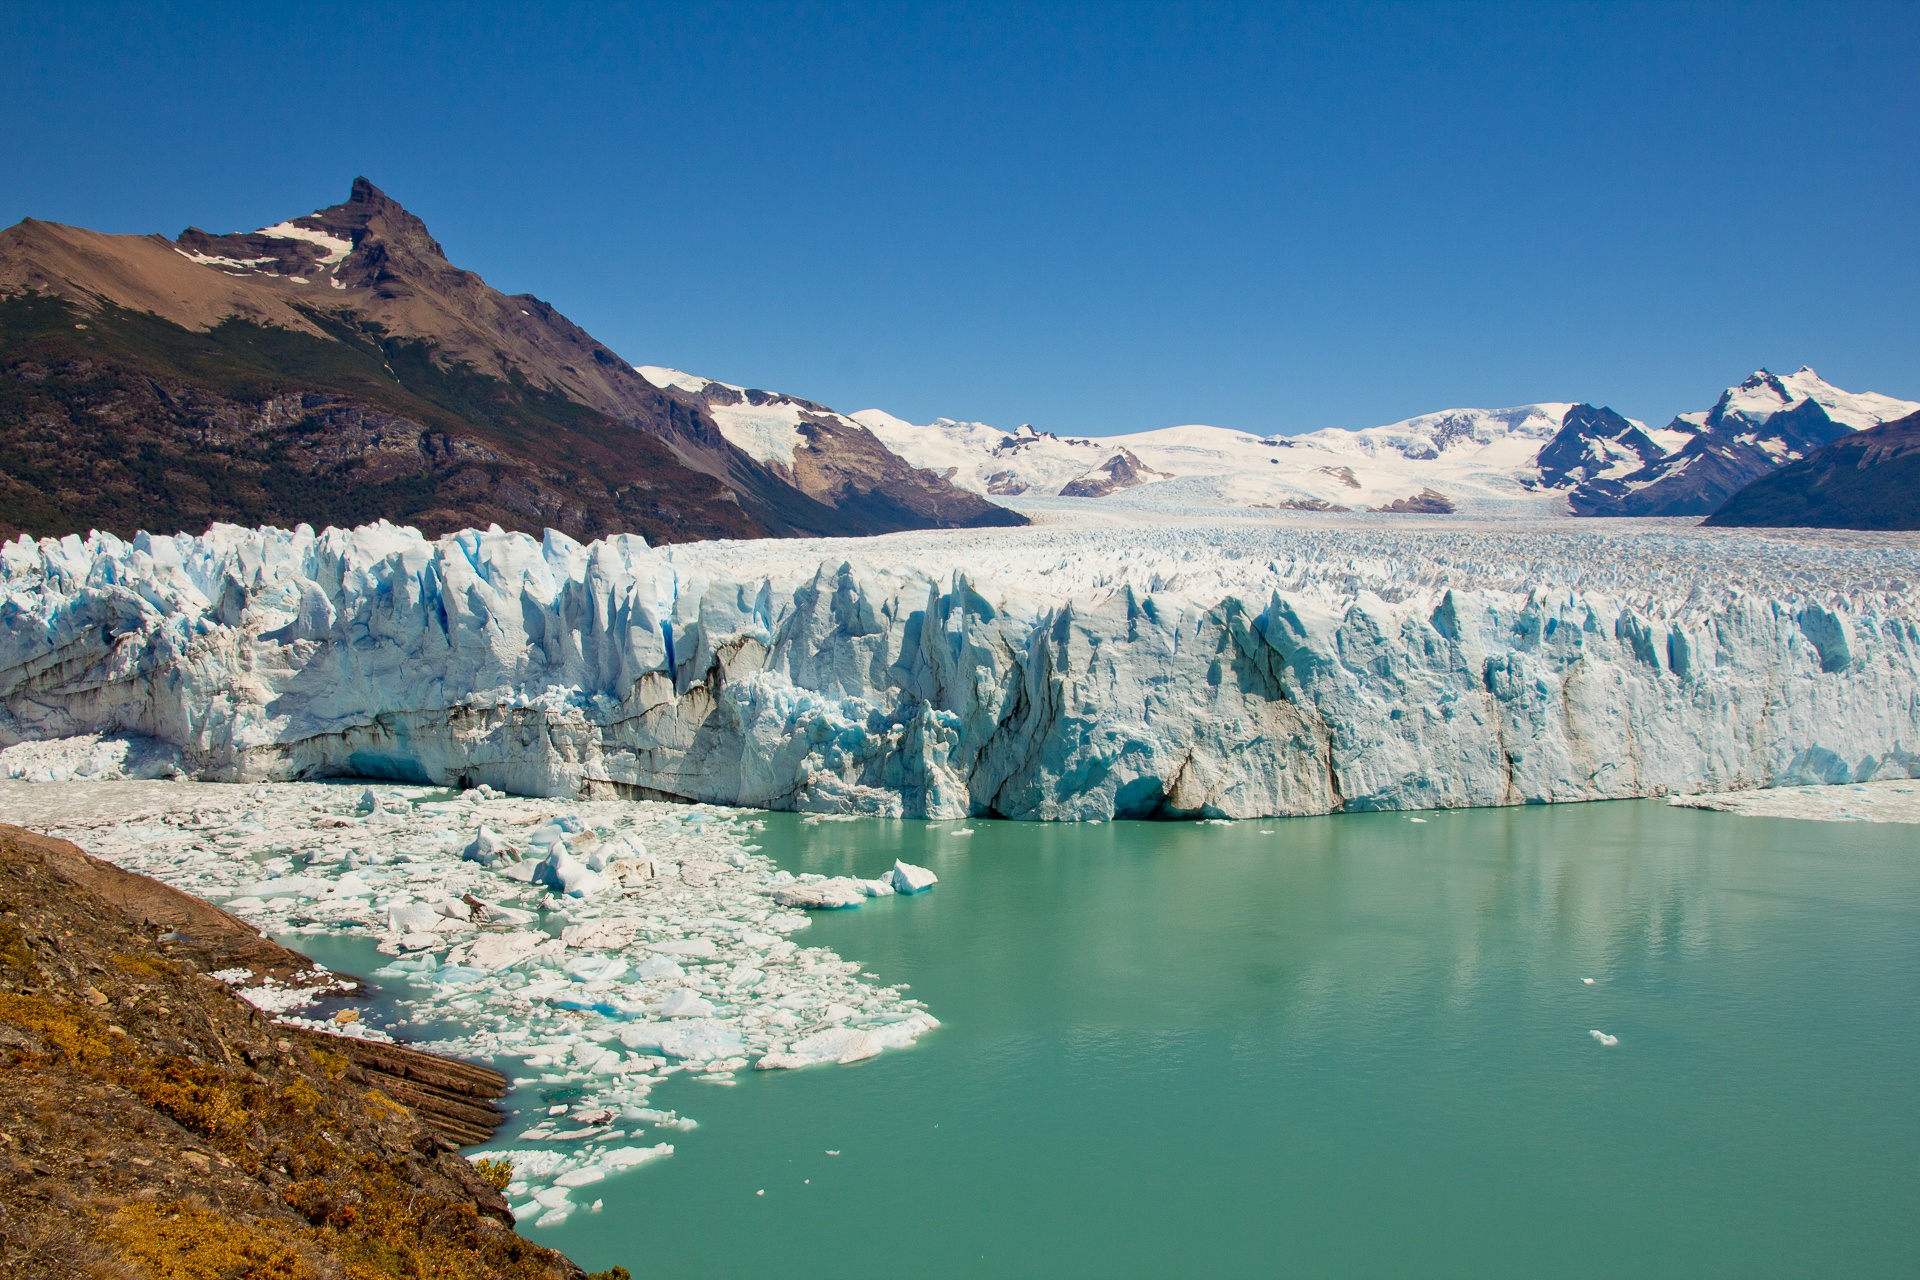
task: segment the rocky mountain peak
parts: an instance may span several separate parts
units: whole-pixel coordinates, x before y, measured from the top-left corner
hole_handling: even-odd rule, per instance
[[[346,232],[358,248],[365,237],[375,238],[413,258],[428,260],[435,265],[449,266],[444,249],[429,233],[425,223],[362,176],[355,178],[348,201],[313,214],[311,219],[325,227]]]

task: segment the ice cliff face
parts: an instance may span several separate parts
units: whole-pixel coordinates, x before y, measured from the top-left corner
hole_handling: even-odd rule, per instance
[[[435,541],[386,525],[313,533],[216,527],[203,537],[18,541],[0,549],[0,744],[97,732],[142,734],[176,745],[189,772],[212,779],[276,779],[355,774],[571,796],[657,795],[778,808],[938,817],[984,814],[1063,820],[1170,814],[1246,816],[1573,800],[1920,775],[1920,549],[1795,532],[1794,539],[1651,524],[1488,524],[1332,517],[1283,525],[1230,522],[903,535],[858,541],[712,543],[654,550],[638,539],[465,533]]]

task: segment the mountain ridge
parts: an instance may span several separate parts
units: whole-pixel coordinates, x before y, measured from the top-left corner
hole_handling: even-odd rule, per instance
[[[553,307],[530,294],[506,295],[450,262],[423,222],[362,176],[344,202],[249,233],[212,233],[192,226],[172,242],[158,236],[114,236],[29,219],[0,233],[0,293],[14,320],[0,330],[39,345],[35,357],[9,343],[0,356],[11,377],[0,400],[0,438],[12,463],[0,488],[0,531],[65,532],[87,512],[123,533],[128,511],[153,510],[187,519],[310,521],[380,516],[417,520],[436,530],[491,523],[536,532],[546,521],[577,537],[629,530],[663,541],[710,537],[858,535],[972,522],[1022,523],[1023,518],[912,470],[897,459],[862,456],[812,492],[732,446],[698,399],[661,390]],[[249,387],[208,386],[172,357],[205,346],[283,351],[287,367],[253,367]],[[210,455],[175,409],[183,397],[220,400],[216,414],[251,425]],[[218,497],[206,472],[234,459],[260,498]],[[392,417],[378,446],[336,431],[338,412]],[[288,430],[268,401],[288,394],[332,396]],[[102,438],[92,420],[117,414],[126,420],[128,440]],[[30,303],[54,298],[77,313],[64,328]],[[166,455],[140,480],[125,452]],[[434,438],[466,448],[462,466],[435,454]],[[82,490],[94,470],[118,496],[107,500]],[[382,489],[406,474],[408,496]],[[305,483],[273,474],[292,464]],[[320,369],[351,377],[337,386]],[[181,331],[160,336],[151,322]]]
[[[946,419],[919,426],[876,409],[851,414],[893,450],[921,467],[944,470],[955,482],[976,492],[1029,499],[1070,495],[1065,488],[1123,452],[1170,479],[1129,487],[1125,500],[1199,506],[1434,513],[1442,498],[1464,513],[1530,509],[1542,514],[1593,516],[1707,515],[1755,478],[1849,431],[1920,409],[1920,404],[1834,388],[1805,367],[1783,378],[1762,369],[1723,393],[1713,409],[1680,415],[1658,430],[1602,406],[1554,401],[1500,409],[1448,409],[1369,429],[1328,428],[1291,436],[1269,436],[1198,424],[1101,437],[1061,437],[1025,426],[1014,432]]]
[[[1840,437],[1746,486],[1703,522],[1715,527],[1816,527],[1873,530],[1920,530],[1920,412]]]

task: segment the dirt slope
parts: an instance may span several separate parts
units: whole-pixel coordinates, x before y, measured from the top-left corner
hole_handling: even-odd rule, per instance
[[[376,1280],[426,1277],[579,1280],[582,1272],[565,1258],[516,1236],[500,1194],[417,1114],[328,1038],[290,1035],[205,973],[212,966],[311,967],[209,905],[88,858],[74,846],[0,824],[0,1274],[51,1279],[119,1276],[157,1280]]]

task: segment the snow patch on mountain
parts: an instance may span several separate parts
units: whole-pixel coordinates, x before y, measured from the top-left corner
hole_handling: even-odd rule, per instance
[[[672,388],[707,397],[708,409],[725,438],[757,461],[775,464],[791,472],[796,451],[808,443],[799,426],[811,415],[823,411],[788,397],[749,392],[747,388],[656,366],[635,366],[639,373],[661,389]],[[727,394],[716,397],[709,393],[717,389]]]
[[[324,231],[300,226],[297,221],[290,220],[260,230],[257,234],[274,238],[308,241],[327,251],[316,265],[330,266],[343,261],[352,252],[353,246],[351,239],[332,235]]]

